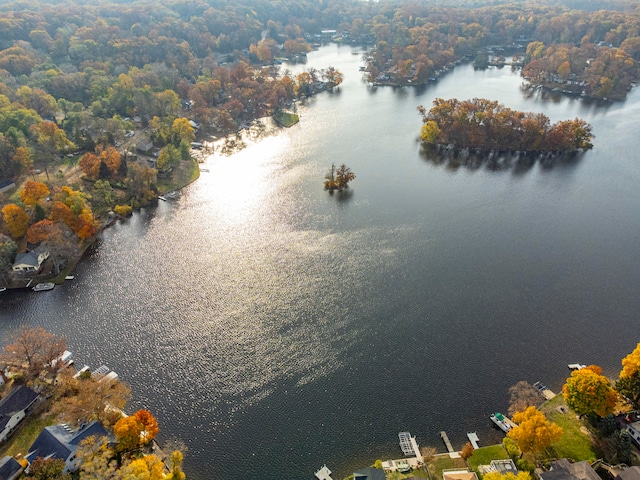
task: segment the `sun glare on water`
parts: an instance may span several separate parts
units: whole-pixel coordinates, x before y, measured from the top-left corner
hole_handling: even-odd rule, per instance
[[[238,226],[251,222],[264,215],[264,210],[268,208],[268,198],[275,192],[277,185],[277,173],[281,167],[281,161],[288,139],[283,136],[272,136],[255,143],[249,143],[247,147],[236,153],[226,156],[218,151],[209,157],[203,165],[210,171],[205,174],[207,195],[210,206],[214,211],[217,220],[233,225]]]

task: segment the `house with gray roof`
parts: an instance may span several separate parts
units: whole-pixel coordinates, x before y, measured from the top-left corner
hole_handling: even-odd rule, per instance
[[[23,471],[22,465],[11,456],[6,456],[0,459],[0,480],[15,480],[20,476]]]
[[[83,424],[79,429],[74,429],[68,425],[64,424],[55,425],[44,428],[29,449],[29,453],[24,457],[31,463],[38,457],[46,459],[61,459],[65,461],[65,467],[64,472],[73,472],[77,470],[78,466],[78,460],[75,453],[83,440],[92,436],[99,438],[102,437],[109,437],[109,433],[105,429],[98,421],[93,421],[87,424]]]
[[[39,397],[39,394],[24,385],[20,385],[12,389],[0,402],[0,443],[5,441],[23,419],[30,413],[30,409]]]
[[[640,480],[640,466],[630,466],[632,467],[626,468],[619,473],[615,478],[615,480]]]
[[[17,255],[14,263],[11,269],[15,272],[35,272],[39,271],[43,263],[49,256],[49,251],[42,249],[36,249],[25,253],[21,253]]]
[[[571,463],[565,458],[550,463],[550,470],[539,474],[541,480],[601,480],[599,476],[587,461],[582,461],[574,463]]]
[[[383,470],[372,467],[367,467],[367,468],[354,472],[353,476],[354,480],[385,480],[386,476]]]

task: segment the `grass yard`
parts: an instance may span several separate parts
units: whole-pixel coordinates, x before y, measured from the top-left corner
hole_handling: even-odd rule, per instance
[[[433,480],[442,480],[442,470],[449,469],[463,469],[468,467],[462,458],[450,458],[448,454],[444,454],[442,455],[438,455],[428,462],[428,466],[430,474],[430,478]],[[421,474],[417,473],[414,475],[418,476]]]
[[[489,446],[480,448],[473,451],[473,455],[466,460],[470,468],[477,471],[479,465],[486,465],[490,464],[492,460],[508,459],[509,456],[501,443]]]
[[[563,434],[560,440],[546,451],[547,456],[551,458],[568,458],[578,461],[585,460],[592,461],[599,458],[593,446],[592,438],[588,432],[588,428],[586,422],[577,418],[576,414],[568,408],[562,395],[558,395],[543,404],[539,409],[546,414],[547,418],[558,425],[563,429]],[[567,413],[563,413],[559,410],[562,406]]]
[[[299,122],[299,117],[297,114],[283,111],[279,109],[273,116],[274,120],[281,125],[285,127],[290,127]]]
[[[42,415],[37,417],[27,417],[18,429],[0,449],[0,457],[7,456],[14,456],[18,454],[27,455],[28,449],[38,436],[44,427],[50,426],[56,424],[55,415]]]

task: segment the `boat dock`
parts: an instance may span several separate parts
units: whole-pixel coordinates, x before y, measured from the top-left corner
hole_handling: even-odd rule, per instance
[[[557,395],[549,389],[543,384],[539,381],[535,382],[533,386],[548,400],[552,399]]]
[[[446,446],[449,454],[450,458],[458,458],[460,457],[459,453],[455,451],[450,441],[446,432],[441,430],[440,435]]]
[[[405,456],[415,456],[419,462],[423,461],[419,446],[416,440],[415,436],[411,436],[410,432],[401,432],[398,434],[400,446]]]
[[[322,468],[315,472],[315,475],[318,480],[332,480],[331,476],[330,476],[332,472],[330,470],[325,464]]]
[[[476,432],[470,432],[466,434],[473,448],[474,449],[478,449],[479,447],[478,443],[479,439]]]

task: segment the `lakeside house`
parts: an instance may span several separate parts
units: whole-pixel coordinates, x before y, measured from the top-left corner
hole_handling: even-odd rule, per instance
[[[510,472],[517,475],[518,471],[517,468],[512,459],[500,459],[498,460],[491,460],[490,465],[482,465],[478,466],[480,473],[484,474],[494,472],[500,472],[501,474],[505,474]]]
[[[471,472],[467,469],[446,469],[442,471],[442,476],[443,480],[478,480],[477,474],[475,472]]]
[[[21,253],[17,255],[14,263],[11,269],[15,272],[24,273],[31,273],[38,272],[44,262],[50,255],[49,251],[44,249],[36,248],[36,249],[25,253]]]
[[[354,480],[385,480],[386,476],[384,471],[373,467],[367,467],[367,468],[354,472],[353,476]]]
[[[571,463],[565,458],[550,463],[549,471],[541,472],[539,476],[541,480],[601,480],[600,477],[587,461],[583,461]]]
[[[19,385],[11,390],[0,402],[0,443],[5,441],[18,425],[30,412],[31,408],[40,396],[38,393],[23,385]]]
[[[95,420],[87,424],[83,424],[79,429],[74,429],[66,424],[58,424],[44,428],[30,447],[29,452],[25,457],[29,463],[32,463],[35,459],[39,457],[47,459],[51,458],[64,460],[65,464],[64,472],[75,472],[78,468],[78,461],[76,452],[82,440],[92,436],[99,438],[103,437],[110,438],[109,434],[105,428],[99,422]]]

